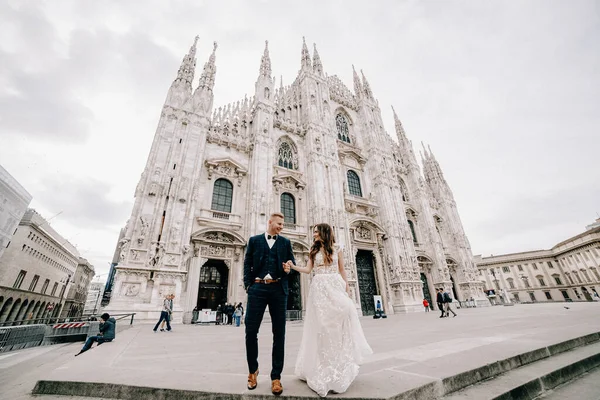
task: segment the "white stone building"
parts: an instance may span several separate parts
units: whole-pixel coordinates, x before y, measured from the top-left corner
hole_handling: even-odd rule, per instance
[[[437,287],[452,289],[459,300],[470,299],[487,304],[453,195],[432,152],[425,150],[421,170],[412,146],[395,112],[396,141],[385,132],[379,105],[365,76],[354,71],[353,92],[336,75],[327,75],[315,46],[312,57],[304,42],[301,48],[300,69],[291,86],[276,86],[267,45],[259,64],[254,96],[217,108],[213,106],[216,72],[216,46],[204,66],[197,88],[192,88],[196,61],[196,41],[184,58],[167,96],[148,159],[135,192],[135,203],[125,232],[108,312],[137,312],[139,318],[157,318],[163,296],[170,293],[176,294],[175,319],[188,319],[194,307],[215,309],[222,302],[244,302],[246,297],[242,282],[244,250],[249,237],[264,231],[270,212],[281,211],[287,216],[283,234],[291,240],[298,264],[305,264],[311,243],[312,226],[323,221],[333,225],[338,243],[342,244],[353,298],[362,314],[374,313],[373,295],[382,295],[386,313],[423,311],[422,302]],[[294,277],[288,308],[302,310],[311,277]]]
[[[533,251],[486,257],[476,256],[475,261],[479,270],[480,278],[484,284],[487,292],[492,291],[491,301],[496,303],[507,302],[581,301],[591,301],[597,296],[600,289],[600,226],[591,229],[557,244],[548,250]]]
[[[13,177],[0,165],[0,259],[2,256],[6,247],[8,247],[18,225],[33,197],[22,187],[17,180]]]
[[[65,296],[64,306],[62,310],[61,317],[67,317],[74,318],[81,317],[84,312],[85,305],[91,280],[92,280],[95,274],[94,267],[85,258],[80,257],[75,273],[71,280],[72,283],[68,292]]]
[[[100,281],[92,281],[89,286],[86,302],[85,303],[84,314],[88,315],[91,314],[99,314],[101,307],[102,296],[106,282]]]
[[[79,261],[79,254],[77,249],[51,227],[46,220],[33,209],[28,209],[21,220],[9,246],[0,260],[0,322],[42,318],[49,316],[58,316],[69,289]]]

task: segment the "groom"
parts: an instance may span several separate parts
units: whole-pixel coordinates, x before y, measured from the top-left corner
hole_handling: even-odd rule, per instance
[[[288,275],[291,269],[291,265],[295,263],[291,243],[287,238],[279,236],[284,224],[284,215],[280,213],[273,213],[268,220],[267,232],[251,237],[248,243],[244,261],[244,285],[248,294],[248,300],[245,320],[246,350],[249,371],[247,388],[251,390],[255,389],[257,385],[258,367],[258,341],[257,337],[266,307],[268,306],[272,322],[273,342],[272,353],[271,388],[273,394],[278,396],[284,391],[280,381],[284,362],[285,331],[288,290]]]

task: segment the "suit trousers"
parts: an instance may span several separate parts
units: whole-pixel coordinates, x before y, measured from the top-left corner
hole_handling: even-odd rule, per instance
[[[265,310],[268,306],[272,324],[273,341],[272,350],[272,367],[270,376],[272,380],[281,378],[284,362],[285,333],[286,325],[287,295],[284,291],[280,283],[265,284],[255,283],[248,288],[248,300],[245,319],[245,333],[246,351],[249,373],[254,373],[258,368],[258,334]]]

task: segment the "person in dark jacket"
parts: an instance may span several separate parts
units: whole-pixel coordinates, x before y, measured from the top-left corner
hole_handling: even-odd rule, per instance
[[[101,317],[101,322],[99,326],[100,331],[98,335],[88,337],[83,347],[78,354],[74,355],[77,356],[89,350],[92,346],[94,342],[98,342],[98,346],[105,342],[110,342],[115,338],[116,320],[107,313],[103,313]]]
[[[443,294],[443,289],[437,288],[439,289],[436,289],[437,294],[436,295],[436,299],[438,307],[441,312],[440,318],[442,318],[447,315],[445,315],[444,301]]]

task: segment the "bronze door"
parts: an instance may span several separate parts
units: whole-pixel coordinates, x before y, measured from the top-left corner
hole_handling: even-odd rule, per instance
[[[360,295],[361,307],[364,315],[373,315],[375,311],[374,300],[373,296],[377,294],[377,288],[375,280],[375,276],[373,266],[373,255],[371,251],[359,250],[356,256],[357,273]]]
[[[289,291],[287,305],[287,310],[302,310],[301,290],[300,279],[300,274],[295,271],[289,275],[288,280]]]
[[[428,301],[429,305],[430,308],[433,309],[433,303],[429,289],[428,285],[428,281],[426,275],[423,273],[421,273],[420,276],[423,286],[423,290],[424,298]]]
[[[197,304],[198,310],[207,309],[216,310],[218,305],[224,305],[227,301],[228,269],[224,262],[220,260],[210,260],[201,268]]]

